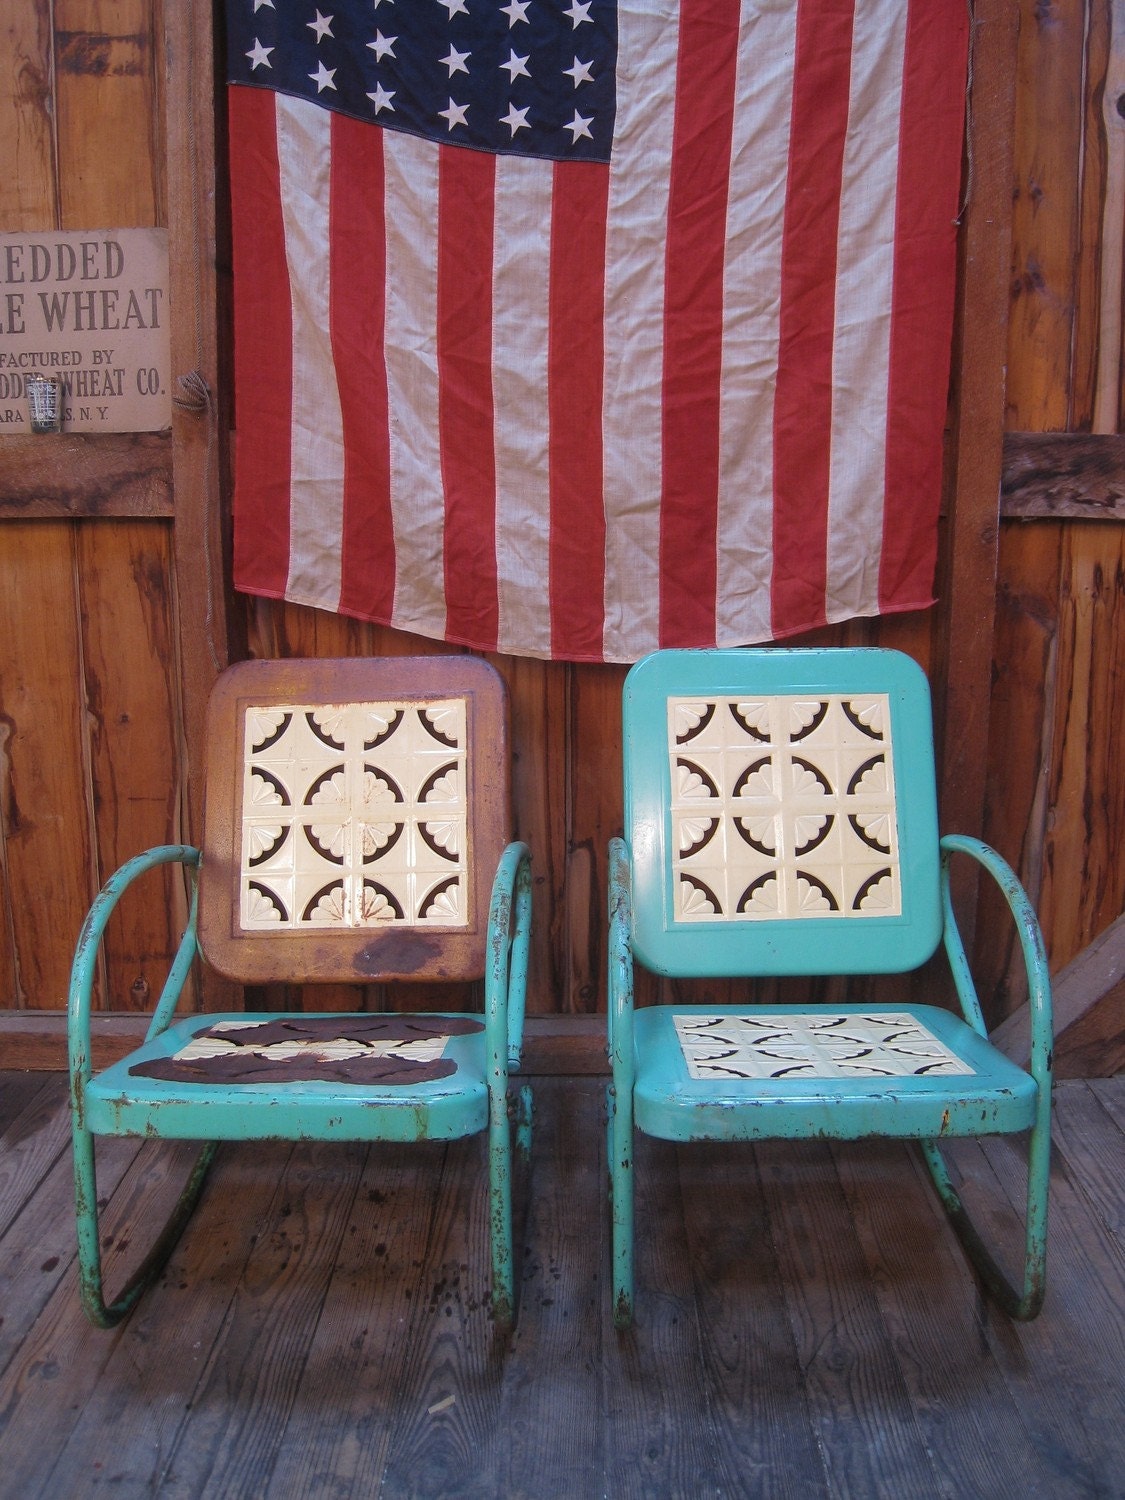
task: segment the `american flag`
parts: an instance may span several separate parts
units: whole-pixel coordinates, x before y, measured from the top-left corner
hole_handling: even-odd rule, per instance
[[[953,299],[968,17],[954,0],[260,0],[227,0],[236,367],[235,584],[484,650],[585,661],[631,661],[657,646],[735,645],[786,636],[834,621],[931,604]]]

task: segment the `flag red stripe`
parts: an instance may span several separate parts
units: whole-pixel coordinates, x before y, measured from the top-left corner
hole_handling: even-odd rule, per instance
[[[390,506],[390,457],[387,383],[384,356],[386,262],[382,133],[338,113],[332,121],[331,248],[331,337],[339,391],[345,454],[341,611],[387,620],[393,611],[395,580],[394,530]]]
[[[237,335],[234,353],[237,428],[234,555],[234,581],[238,587],[276,597],[283,595],[288,572],[292,363],[291,300],[281,205],[274,94],[265,90],[232,87],[229,91],[231,197],[233,206],[233,270]]]
[[[937,544],[937,514],[941,490],[942,433],[946,411],[950,349],[933,331],[951,327],[955,283],[956,225],[967,36],[967,15],[958,10],[956,20],[914,0],[908,14],[901,111],[888,402],[884,528],[879,585],[879,607],[905,609],[931,603]]]
[[[850,69],[839,61],[851,54],[854,0],[798,0],[795,69],[783,239],[777,382],[774,415],[774,489],[772,627],[776,635],[823,624],[825,609],[835,295],[841,176],[849,107]]]
[[[552,655],[601,661],[603,651],[605,528],[603,501],[602,414],[604,379],[603,327],[605,258],[609,173],[583,164],[555,164],[550,254],[549,330],[548,367],[550,528],[550,594]]]
[[[493,222],[496,159],[486,153],[442,147],[439,164],[439,230],[437,300],[437,354],[439,389],[439,425],[445,504],[444,576],[447,612],[446,638],[494,650],[499,620],[496,557],[496,486],[491,365]]]
[[[726,214],[737,58],[738,10],[723,0],[683,0],[681,15],[666,252],[660,542],[660,645],[685,646],[714,641],[717,579],[717,528]]]

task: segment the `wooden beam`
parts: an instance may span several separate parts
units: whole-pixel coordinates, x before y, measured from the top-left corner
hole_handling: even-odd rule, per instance
[[[168,215],[172,366],[175,384],[172,442],[176,509],[174,552],[179,614],[179,648],[187,774],[187,832],[197,838],[201,829],[205,711],[212,684],[229,660],[223,536],[226,483],[225,421],[221,419],[218,328],[216,108],[212,20],[210,0],[164,0],[164,39],[166,62]]]
[[[216,96],[213,20],[211,0],[163,0],[167,157],[171,358],[175,384],[172,441],[175,496],[174,559],[182,720],[184,829],[189,840],[201,837],[206,709],[213,682],[231,659],[226,562],[229,418],[220,394],[223,389],[218,258],[220,177],[218,145],[225,117],[222,98]],[[238,1008],[238,988],[208,969],[202,978],[202,1009],[215,1010]]]
[[[520,1077],[608,1075],[605,1016],[529,1016],[525,1024],[523,1064]],[[67,1068],[67,1016],[60,1011],[0,1010],[0,1069],[59,1071]],[[142,1043],[150,1017],[137,1013],[102,1013],[91,1016],[92,1061],[95,1071],[119,1060]]]
[[[94,435],[60,434],[48,439],[27,435],[0,440],[0,520],[55,518],[171,518],[173,511],[171,436],[167,433]]]
[[[1052,983],[1056,1066],[1060,1076],[1112,1076],[1125,1068],[1125,914],[1121,915],[1055,977]],[[1025,1067],[1030,1060],[1030,1011],[1026,1003],[993,1030],[990,1038],[1014,1061]]]
[[[1012,0],[978,0],[972,11],[972,80],[967,150],[967,201],[963,218],[953,377],[956,405],[950,460],[947,466],[947,523],[938,583],[933,670],[940,755],[940,802],[943,828],[976,835],[983,829],[998,553],[1000,479],[1005,406],[1012,212],[1013,144],[1019,8]],[[955,893],[961,928],[971,946],[976,905],[970,882],[960,878]]]
[[[939,637],[935,676],[942,732],[942,809],[945,826],[972,833],[982,828],[997,560],[998,504],[1002,458],[1011,235],[1012,149],[1019,12],[1009,0],[986,0],[974,7],[968,198],[964,216],[953,387],[958,393],[947,499],[948,533],[937,615]]]
[[[1087,433],[1007,433],[1004,438],[1003,467],[1001,486],[1001,516],[1008,520],[1062,519],[1125,521],[1125,435],[1095,435]]]

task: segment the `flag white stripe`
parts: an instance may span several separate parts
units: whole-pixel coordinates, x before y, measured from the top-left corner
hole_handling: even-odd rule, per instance
[[[496,473],[496,550],[499,615],[498,651],[550,656],[551,643],[549,547],[550,527],[548,370],[552,175],[539,160],[500,156],[497,160],[493,286],[493,390]]]
[[[728,204],[724,302],[723,374],[720,401],[720,458],[718,499],[716,645],[733,646],[770,638],[770,583],[772,570],[773,412],[780,327],[781,268],[786,186],[784,173],[762,174],[761,161],[785,161],[788,155],[792,100],[796,9],[787,5],[764,10],[753,0],[743,0]]]
[[[280,193],[290,288],[294,362],[291,402],[291,450],[290,553],[286,596],[335,610],[339,604],[342,566],[344,450],[342,416],[331,342],[329,268],[331,115],[311,103],[279,95],[276,108]]]
[[[848,127],[843,167],[837,262],[837,316],[833,354],[833,395],[827,547],[826,615],[829,622],[877,611],[883,524],[898,152],[897,147],[907,15],[906,5],[887,6],[880,0],[856,0]]]
[[[830,95],[847,82],[849,112],[839,196],[836,284],[809,298],[820,307],[833,300],[830,430],[800,433],[815,472],[828,465],[825,614],[829,622],[909,605],[919,592],[879,597],[888,445],[899,454],[886,407],[895,350],[896,201],[905,37],[912,4],[855,0],[851,56],[845,21],[826,0],[739,0],[740,28],[725,228],[721,376],[714,393],[718,408],[718,495],[699,492],[705,512],[715,509],[716,644],[731,646],[790,632],[818,609],[819,588],[800,587],[803,540],[784,524],[785,568],[774,590],[774,447],[787,163],[795,150],[805,191],[833,203],[837,185],[823,177],[836,153],[810,160],[807,141],[790,140],[798,16],[827,3],[842,47],[831,63]],[[463,610],[475,646],[532,656],[587,656],[589,613],[600,609],[604,659],[630,662],[659,644],[662,588],[683,583],[676,556],[661,558],[662,515],[664,434],[683,425],[664,410],[667,232],[677,131],[695,128],[676,114],[679,53],[696,55],[695,37],[680,34],[701,13],[677,0],[622,0],[618,20],[617,121],[608,173],[605,278],[589,316],[601,318],[601,451],[575,470],[601,476],[606,549],[602,577],[580,577],[582,548],[566,547],[574,574],[551,551],[551,413],[567,434],[566,390],[581,398],[582,371],[571,371],[552,395],[550,306],[553,167],[547,160],[498,157],[491,283],[493,368],[488,418],[495,463],[495,581],[498,612]],[[254,459],[261,473],[239,472],[241,562],[249,588],[334,610],[340,608],[346,500],[364,505],[362,458],[345,454],[341,405],[350,371],[334,366],[332,260],[332,117],[320,101],[279,95],[266,110],[243,109],[255,132],[276,132],[285,259],[270,275],[287,275],[293,359],[260,376],[286,381],[261,407],[274,425],[279,394],[291,428]],[[447,147],[388,130],[379,139],[385,171],[386,270],[385,341],[395,592],[390,624],[439,639],[446,636],[446,479],[491,528],[476,413],[455,388],[444,447],[438,355],[456,357],[439,337],[440,179]],[[349,511],[348,609],[366,609],[356,572],[372,567],[360,516]],[[246,296],[244,349],[278,347],[261,297]],[[245,175],[248,210],[235,205],[235,231],[254,246],[253,176]],[[290,482],[287,559],[274,497],[287,462]],[[922,265],[941,228],[930,215],[906,263]],[[677,265],[702,225],[678,224],[670,245]],[[905,301],[898,336],[925,337],[924,319]],[[957,127],[952,78],[933,108]],[[928,364],[919,398],[935,416],[939,400]],[[257,247],[278,247],[273,206]],[[249,430],[254,414],[252,387],[239,400]],[[250,567],[255,526],[266,563]],[[372,616],[387,618],[377,587],[370,595]],[[963,45],[964,25],[952,22],[946,42]],[[492,589],[490,559],[484,557],[480,586]],[[705,274],[698,293],[707,302],[716,288]],[[693,109],[702,90],[692,84],[682,98]],[[945,204],[953,189],[944,180],[933,187]],[[457,576],[458,600],[476,584]],[[475,567],[472,543],[457,553]]]
[[[439,431],[439,393],[437,363],[438,155],[433,145],[402,133],[386,131],[383,137],[385,154],[387,295],[385,340],[390,434],[391,506],[395,536],[396,584],[393,624],[431,637],[444,635],[446,616],[444,590],[444,498]]]
[[[673,96],[679,38],[679,5],[672,0],[654,0],[642,9],[626,6],[619,11],[618,110],[610,174],[606,257],[605,346],[603,413],[606,550],[604,652],[607,661],[631,661],[658,645],[660,586],[660,497],[662,490],[662,407],[665,235],[670,189],[674,113],[667,103]]]

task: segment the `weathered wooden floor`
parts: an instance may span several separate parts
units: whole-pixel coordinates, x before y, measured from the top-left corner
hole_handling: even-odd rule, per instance
[[[221,1149],[203,1200],[163,1279],[122,1328],[107,1334],[87,1325],[76,1302],[68,1135],[61,1077],[0,1073],[0,1496],[262,1496],[802,1497],[1107,1497],[1125,1495],[1125,1079],[1058,1086],[1047,1308],[1036,1324],[1016,1327],[983,1303],[911,1149],[900,1146],[638,1147],[640,1316],[634,1333],[617,1337],[609,1326],[601,1080],[542,1080],[523,1245],[522,1304],[516,1334],[499,1338],[487,1316],[483,1149],[478,1142],[374,1150],[266,1145]],[[135,1253],[188,1158],[178,1146],[116,1142],[102,1156],[112,1279]],[[1009,1145],[960,1150],[968,1181],[979,1179],[991,1230],[1012,1236],[1020,1185]]]

